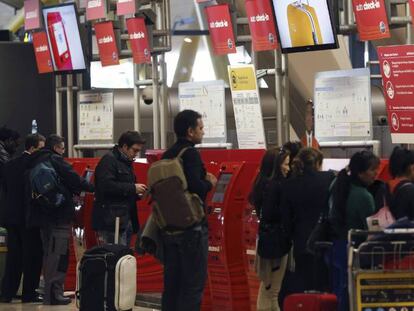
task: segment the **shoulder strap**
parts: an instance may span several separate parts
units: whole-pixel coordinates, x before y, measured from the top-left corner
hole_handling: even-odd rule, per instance
[[[186,150],[190,149],[191,148],[193,147],[186,147],[182,149],[178,154],[176,158],[181,159]]]

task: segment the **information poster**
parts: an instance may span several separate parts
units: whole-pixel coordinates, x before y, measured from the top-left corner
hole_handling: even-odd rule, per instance
[[[113,125],[114,115],[113,111],[114,101],[112,92],[96,91],[87,91],[83,92],[80,92],[78,96],[78,119],[79,124],[78,128],[79,138],[79,143],[94,142],[105,143],[103,142],[113,143]]]
[[[180,111],[187,109],[195,110],[203,116],[204,129],[205,134],[202,142],[209,143],[227,143],[226,121],[225,98],[225,88],[224,81],[220,80],[216,81],[197,82],[179,83],[179,93]]]
[[[315,109],[315,136],[319,142],[334,141],[372,140],[372,127],[371,104],[370,73],[368,69],[359,69],[335,71],[321,72],[317,73],[315,79],[314,97]]]
[[[252,65],[242,65],[238,66],[228,66],[228,72],[231,89],[236,127],[239,149],[265,149],[266,147],[263,120],[257,83],[255,67]]]
[[[388,117],[388,122],[390,127],[392,143],[405,143],[410,144],[414,142],[414,51],[414,45],[403,45],[401,46],[390,46],[378,47],[377,50],[383,82],[384,95],[386,102]]]
[[[386,11],[384,3],[384,0],[374,0],[370,1],[364,0],[352,0],[355,17],[358,31],[361,41],[375,40],[379,39],[388,38],[391,36],[390,34]]]

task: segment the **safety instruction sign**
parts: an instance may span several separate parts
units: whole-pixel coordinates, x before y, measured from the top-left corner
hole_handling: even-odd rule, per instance
[[[113,92],[95,91],[86,91],[82,92],[79,92],[78,99],[78,123],[79,143],[89,143],[93,142],[102,143],[106,142],[113,143],[113,130],[114,112],[113,114],[114,99]]]
[[[240,149],[265,149],[266,145],[261,107],[259,93],[257,84],[255,67],[252,65],[239,65],[237,66],[228,66],[228,72],[232,96],[238,143]]]
[[[372,128],[370,76],[370,70],[365,69],[359,69],[323,72],[317,73],[315,77],[314,93],[315,113],[315,136],[319,142],[334,141],[372,140]]]
[[[378,47],[377,51],[380,64],[380,68],[382,76],[384,95],[386,102],[388,117],[388,123],[390,127],[392,143],[413,143],[414,139],[414,49],[414,45],[404,45],[402,46],[388,46]]]
[[[179,86],[179,93],[180,111],[187,109],[195,110],[203,116],[204,129],[205,134],[202,142],[209,143],[227,143],[226,121],[225,98],[225,88],[224,81],[219,80],[217,81],[194,82],[180,83]]]
[[[356,293],[357,311],[414,311],[414,273],[406,272],[400,273],[362,273],[356,276]]]

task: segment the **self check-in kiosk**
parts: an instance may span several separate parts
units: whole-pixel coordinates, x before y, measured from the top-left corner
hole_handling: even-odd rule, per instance
[[[209,235],[209,248],[208,265],[209,279],[212,302],[212,310],[250,310],[250,303],[248,283],[244,265],[244,249],[242,236],[243,230],[243,219],[244,211],[249,193],[257,170],[257,164],[244,162],[225,162],[221,164],[217,184],[207,203],[208,209]]]

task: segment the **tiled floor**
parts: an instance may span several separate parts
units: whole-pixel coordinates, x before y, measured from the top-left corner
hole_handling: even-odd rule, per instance
[[[0,302],[0,311],[75,311],[79,310],[76,307],[74,301],[72,304],[65,306],[47,306],[40,304],[23,304],[19,302],[21,301],[15,300],[17,301],[7,304],[1,304]],[[136,307],[132,310],[137,311],[152,311],[156,309],[151,309],[139,307]]]

